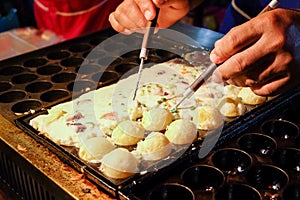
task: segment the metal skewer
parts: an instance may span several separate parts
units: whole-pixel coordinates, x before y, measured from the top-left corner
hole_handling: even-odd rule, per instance
[[[273,0],[257,15],[259,15],[266,12],[274,9],[278,7],[279,5],[279,1],[277,0]]]
[[[193,93],[197,91],[200,86],[209,78],[217,67],[217,65],[213,63],[212,62],[205,72],[203,73],[187,88],[183,94],[183,98],[178,102],[172,110],[176,110],[181,103],[187,98],[190,98],[193,94]]]
[[[148,42],[151,36],[151,34],[154,34],[154,31],[156,26],[159,13],[159,8],[156,8],[156,14],[155,18],[151,21],[148,22],[143,38],[141,49],[139,57],[141,61],[140,62],[138,73],[137,81],[136,84],[133,97],[133,100],[135,100],[137,92],[139,86],[142,73],[142,70],[144,65],[144,61],[147,60],[148,56],[148,52],[147,48]]]

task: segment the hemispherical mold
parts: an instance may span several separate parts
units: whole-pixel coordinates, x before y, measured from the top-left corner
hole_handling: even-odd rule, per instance
[[[175,56],[175,54],[169,51],[160,49],[156,49],[158,50],[155,50],[154,54],[157,56],[161,57],[162,58],[170,58]]]
[[[47,54],[47,58],[53,60],[59,60],[64,59],[70,56],[71,55],[68,51],[62,50],[61,51],[57,51],[51,52]]]
[[[25,89],[27,92],[36,93],[42,92],[47,90],[51,88],[53,85],[52,83],[44,81],[37,81],[39,82],[35,82],[30,84],[25,87]]]
[[[225,177],[222,171],[217,168],[213,166],[201,164],[197,165],[195,165],[188,168],[183,171],[181,175],[181,179],[184,184],[192,189],[200,190],[201,191],[213,191],[217,189],[222,186],[225,180]]]
[[[51,80],[56,83],[63,83],[75,80],[76,76],[76,74],[75,73],[67,72],[64,72],[57,74],[53,76],[52,76]]]
[[[83,56],[88,59],[95,60],[99,59],[105,56],[105,52],[100,50],[93,50],[93,51],[85,53]]]
[[[118,80],[119,76],[119,74],[113,71],[103,71],[105,72],[100,72],[93,75],[92,78],[93,81],[98,82],[99,86],[106,85],[113,82]]]
[[[252,157],[247,153],[241,150],[233,148],[225,148],[217,151],[213,153],[212,157],[212,161],[215,166],[220,169],[225,173],[229,175],[233,175],[244,172],[251,166],[252,162]]]
[[[261,165],[252,166],[247,172],[246,175],[246,179],[249,184],[254,187],[260,190],[262,190],[271,194],[279,193],[280,190],[286,186],[289,180],[289,177],[286,172],[281,169],[277,167],[272,165],[263,164]]]
[[[286,139],[295,138],[297,137],[299,133],[299,129],[297,125],[291,122],[286,120],[277,119],[275,120],[269,120],[262,124],[261,128],[262,132],[273,137],[282,139]]]
[[[83,62],[84,60],[83,58],[75,57],[71,57],[69,58],[68,58],[61,60],[60,64],[65,67],[76,67],[80,66]]]
[[[12,87],[11,83],[2,81],[1,83],[0,81],[0,92],[3,92],[8,90]]]
[[[57,65],[47,65],[45,66],[40,67],[37,69],[37,73],[41,75],[50,75],[55,74],[61,71],[62,69],[63,68]]]
[[[233,183],[234,184],[229,184],[225,185],[221,188],[215,193],[215,200],[258,200],[262,200],[262,197],[258,190],[250,186],[245,184]]]
[[[0,70],[0,75],[9,76],[21,73],[22,72],[25,70],[24,67],[15,65],[11,66],[9,66],[4,68]]]
[[[87,51],[83,53],[82,56],[84,59],[88,59],[87,58],[91,52],[92,51]],[[97,59],[89,59],[89,62],[95,62],[93,61]]]
[[[76,69],[76,70],[78,74],[83,74],[81,75],[86,74],[84,75],[95,73],[99,71],[103,71],[104,69],[103,67],[96,64],[85,64],[83,65],[82,65]]]
[[[78,92],[87,92],[91,90],[96,89],[97,85],[95,83],[88,80],[79,80],[81,81],[72,82],[69,84],[68,84],[67,88],[69,91]]]
[[[195,66],[209,66],[211,62],[209,58],[209,51],[204,51],[203,49],[201,50],[193,51],[189,53],[187,53],[184,57],[187,61]]]
[[[253,153],[259,155],[270,155],[277,147],[277,143],[272,137],[265,135],[257,133],[249,133],[240,137],[237,142],[240,148],[245,151],[249,153]]]
[[[129,59],[138,59],[139,58],[140,50],[138,49],[136,50],[134,50],[126,53],[121,56],[122,58]]]
[[[112,65],[119,64],[122,60],[122,58],[114,56],[108,56],[110,55],[103,57],[99,58],[98,63],[99,64],[102,66],[107,67],[111,66]]]
[[[177,199],[188,200],[195,200],[195,197],[192,191],[187,187],[183,185],[175,183],[167,183],[158,186],[155,188],[150,192],[148,200],[173,200]]]
[[[0,102],[3,103],[9,103],[17,101],[22,99],[26,97],[26,93],[24,91],[14,90],[13,91],[9,91],[4,93],[0,95]]]
[[[111,42],[112,43],[108,43],[104,46],[104,50],[108,52],[120,52],[120,50],[125,49],[126,46],[121,43]]]
[[[122,74],[125,73],[130,70],[139,66],[137,63],[135,63],[129,62],[131,63],[126,63],[117,65],[114,67],[117,72]]]
[[[35,112],[37,109],[42,107],[42,103],[41,102],[37,100],[29,99],[30,100],[25,100],[17,103],[12,106],[11,109],[16,115],[27,114]]]
[[[121,38],[121,42],[125,45],[130,45],[130,47],[134,48],[132,47],[140,48],[141,42],[139,41],[142,41],[142,38],[138,38],[134,36],[132,37],[127,37],[129,36],[125,37],[122,39]]]
[[[300,171],[300,150],[295,148],[282,148],[275,151],[272,156],[272,160],[275,165],[285,170],[287,170],[297,172],[299,173]]]
[[[34,58],[30,59],[24,62],[24,66],[27,67],[31,67],[33,68],[45,65],[48,61],[46,60],[48,59],[42,58]]]
[[[54,90],[48,91],[42,94],[40,97],[41,100],[47,102],[53,102],[66,97],[69,95],[69,92],[64,90],[56,89],[58,90]]]
[[[161,62],[161,57],[151,54],[149,55],[148,56],[146,60],[144,60],[144,63],[157,63]],[[136,61],[138,63],[140,63],[141,59],[139,58],[137,58]]]
[[[26,74],[15,75],[17,76],[12,77],[12,82],[16,84],[23,84],[31,82],[37,79],[38,77],[37,75],[29,73],[24,73]]]

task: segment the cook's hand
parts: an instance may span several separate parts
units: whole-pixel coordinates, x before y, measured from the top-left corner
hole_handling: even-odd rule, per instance
[[[111,25],[117,32],[121,32],[127,34],[134,32],[146,27],[148,21],[153,19],[156,14],[156,6],[160,8],[160,11],[157,23],[157,26],[161,28],[166,28],[170,26],[183,17],[188,13],[189,9],[189,0],[124,0],[117,8],[115,11],[110,14],[109,19]]]
[[[232,29],[221,39],[215,43],[215,48],[211,53],[210,59],[217,64],[221,64],[213,74],[213,79],[225,81],[229,83],[244,87],[245,86],[251,87],[254,92],[259,95],[269,95],[276,94],[285,90],[300,81],[300,61],[294,58],[300,54],[299,50],[294,40],[300,38],[299,27],[300,15],[300,11],[281,9],[276,9],[262,14],[243,24]],[[294,31],[297,30],[292,37],[288,36],[290,31]]]

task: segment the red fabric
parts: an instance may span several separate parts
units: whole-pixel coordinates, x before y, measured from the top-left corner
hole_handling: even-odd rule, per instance
[[[99,7],[90,11],[73,16],[64,16],[56,12],[61,12],[71,14],[77,12],[84,11],[93,7],[97,5],[104,0],[38,0],[42,5],[48,8],[48,12],[42,8],[35,2],[34,5],[34,12],[38,28],[42,30],[50,30],[56,33],[57,35],[62,36],[66,39],[70,39],[99,30],[106,28],[110,26],[108,19],[109,14],[120,4],[121,0],[108,0],[103,4]]]

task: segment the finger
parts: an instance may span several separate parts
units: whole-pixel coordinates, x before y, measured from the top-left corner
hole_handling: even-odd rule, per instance
[[[247,72],[243,75],[246,79],[245,80],[245,85],[250,87],[255,86],[259,84],[263,84],[270,81],[271,80],[275,78],[273,77],[290,77],[291,79],[291,73],[294,73],[288,71],[291,70],[289,66],[293,65],[293,59],[292,55],[288,52],[284,51],[281,51],[276,54],[272,54],[261,60],[267,60],[268,61],[263,64],[262,63],[264,62],[259,62],[257,63],[258,65],[254,67],[248,72]],[[268,62],[269,59],[272,62]]]
[[[215,47],[212,51],[210,55],[211,60],[215,63],[218,64],[222,63],[233,55],[249,46],[249,45],[254,43],[256,41],[262,36],[261,31],[256,30],[256,26],[249,22],[245,23],[232,29],[222,38],[219,40],[215,42]]]
[[[249,81],[249,82],[244,80],[244,79],[239,78],[233,79],[235,78],[231,79],[230,79],[226,81],[226,83],[240,87],[247,87],[254,86],[254,84],[257,83],[253,80]]]
[[[290,74],[285,67],[282,66],[278,67],[272,65],[270,66],[265,68],[265,70],[257,75],[256,77],[252,78],[251,78],[246,74],[245,74],[229,79],[227,82],[234,85],[242,87],[259,87],[275,80],[284,78],[291,79],[291,75]]]
[[[127,29],[118,22],[114,15],[114,13],[111,13],[109,16],[109,21],[113,29],[117,31],[118,32],[126,34],[130,34],[132,33],[131,31]]]
[[[276,55],[274,62],[268,66],[269,67],[259,73],[257,79],[258,82],[263,82],[264,80],[268,80],[273,78],[274,77],[279,76],[286,77],[290,77],[293,72],[289,72],[289,70],[292,70],[290,66],[294,66],[293,59],[292,55],[288,52],[284,51],[279,51]]]
[[[281,78],[273,80],[270,82],[260,86],[251,87],[252,91],[258,95],[264,96],[273,95],[271,96],[276,95],[282,92],[287,85],[287,84],[289,81],[289,77],[285,77]]]
[[[184,17],[188,13],[190,9],[188,0],[170,0],[164,1],[166,0],[161,0],[162,2],[158,5],[159,4],[155,4],[162,10],[166,10],[166,12],[160,12],[159,16],[158,17],[158,21],[157,26],[163,28],[167,28],[174,24],[176,22]]]
[[[274,70],[273,68],[277,67],[276,66],[276,56],[273,52],[261,58],[256,62],[247,67],[242,71],[235,76],[230,78],[231,82],[235,82],[237,86],[246,87],[251,87],[270,79],[271,78],[275,76],[278,76],[278,74],[282,73],[282,70]],[[284,69],[283,66],[282,69]]]
[[[138,28],[142,28],[146,27],[148,21],[146,19],[137,4],[133,3],[130,5],[130,9],[128,9],[127,2],[120,6],[118,7],[114,13],[115,18],[121,26],[125,27],[125,28],[130,30],[133,31]]]
[[[143,14],[145,19],[149,21],[155,18],[156,14],[156,6],[153,2],[152,0],[135,0],[136,4],[136,6],[137,4],[140,10]]]
[[[274,62],[275,56],[272,55],[272,45],[268,45],[268,41],[264,36],[258,40],[251,46],[235,54],[228,59],[217,68],[218,73],[223,81],[227,81],[229,79],[239,76],[240,74],[247,73],[253,75],[261,73],[267,67]]]

